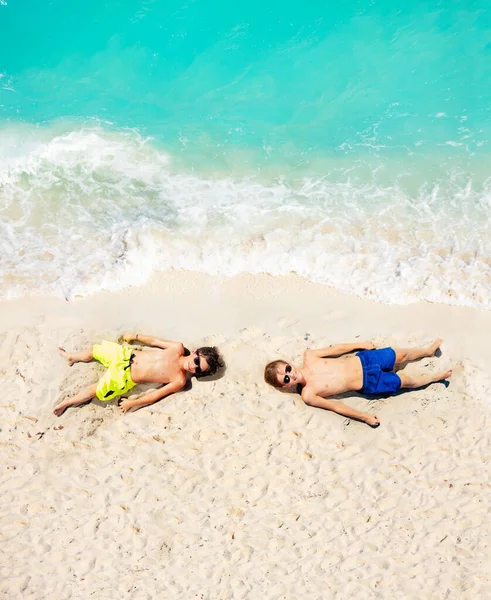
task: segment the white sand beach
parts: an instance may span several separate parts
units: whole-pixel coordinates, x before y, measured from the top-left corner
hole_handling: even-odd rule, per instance
[[[68,302],[50,297],[1,302],[0,343],[3,394],[0,403],[1,487],[0,526],[0,597],[10,600],[125,599],[281,600],[356,599],[472,600],[491,598],[491,480],[490,476],[491,380],[491,312],[424,303],[403,306],[385,305],[340,294],[296,277],[242,276],[225,280],[197,273],[169,272],[158,276],[145,286]],[[439,336],[443,337],[442,355],[410,364],[407,370],[440,370],[452,365],[455,371],[448,387],[441,383],[383,400],[368,400],[355,393],[344,402],[377,415],[382,423],[378,429],[303,404],[299,396],[281,394],[263,383],[263,364],[277,357],[300,361],[304,349],[367,338],[379,346],[424,346]],[[188,348],[217,344],[228,363],[224,376],[210,381],[193,381],[192,388],[141,410],[122,414],[114,403],[93,402],[55,417],[51,410],[59,399],[95,381],[104,370],[98,363],[69,366],[57,354],[58,345],[74,351],[104,339],[116,340],[126,329],[183,341]]]

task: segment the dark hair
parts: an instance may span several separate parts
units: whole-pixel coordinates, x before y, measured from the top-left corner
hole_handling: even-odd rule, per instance
[[[277,374],[278,368],[282,365],[287,365],[288,363],[283,360],[276,360],[267,364],[264,371],[264,376],[265,382],[274,387],[278,389],[282,389],[282,384],[278,381]]]
[[[197,352],[201,357],[205,358],[208,364],[208,369],[202,371],[201,376],[203,377],[213,375],[217,372],[218,369],[222,369],[225,365],[225,364],[216,347],[202,347],[197,349]]]

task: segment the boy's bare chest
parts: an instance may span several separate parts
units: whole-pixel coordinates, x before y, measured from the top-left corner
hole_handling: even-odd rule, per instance
[[[317,394],[321,396],[328,396],[342,393],[352,388],[352,380],[356,377],[357,363],[351,359],[356,357],[343,357],[334,359],[319,359],[309,366],[309,377],[307,381],[308,386]]]
[[[177,377],[180,373],[180,369],[177,354],[169,350],[152,350],[138,352],[132,365],[132,373],[141,381],[152,383],[168,383]]]

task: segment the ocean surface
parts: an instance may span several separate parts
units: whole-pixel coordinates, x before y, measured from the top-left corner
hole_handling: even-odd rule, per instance
[[[71,297],[143,283],[154,270],[185,269],[229,276],[241,272],[281,275],[292,272],[346,292],[393,303],[424,300],[491,309],[491,5],[483,0],[433,2],[374,0],[328,3],[309,0],[295,3],[158,0],[122,1],[0,0],[0,282],[3,298],[43,293]]]

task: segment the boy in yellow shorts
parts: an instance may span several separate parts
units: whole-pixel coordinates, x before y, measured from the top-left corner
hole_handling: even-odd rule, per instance
[[[151,390],[135,400],[123,399],[118,403],[123,413],[130,409],[151,404],[183,388],[188,374],[194,375],[198,377],[211,375],[224,366],[223,361],[215,347],[201,347],[187,354],[181,342],[160,339],[147,335],[127,333],[122,338],[128,343],[135,341],[153,347],[145,351],[107,341],[77,353],[67,353],[63,348],[59,348],[59,352],[67,361],[70,366],[78,362],[89,362],[95,359],[108,368],[97,384],[90,386],[73,397],[60,402],[54,409],[55,416],[61,416],[67,407],[84,403],[96,397],[102,401],[109,401],[128,392],[138,383],[153,383],[164,384],[159,388]]]

